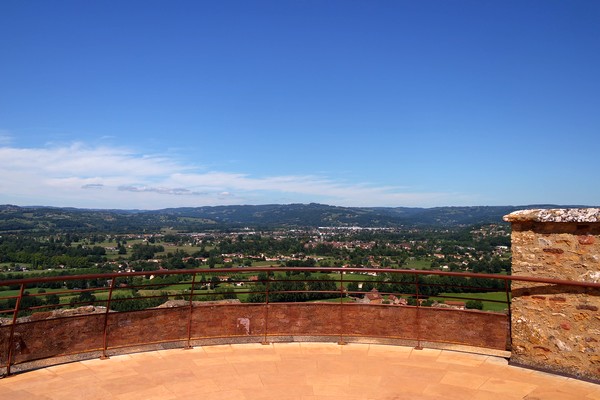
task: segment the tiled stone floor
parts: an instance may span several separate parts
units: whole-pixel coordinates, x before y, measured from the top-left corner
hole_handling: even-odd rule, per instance
[[[509,400],[516,399],[539,400],[600,400],[600,385],[509,366],[504,359],[442,350],[414,350],[408,347],[352,344],[344,346],[322,343],[280,343],[264,346],[259,344],[200,347],[189,350],[167,350],[112,357],[108,360],[90,360],[50,367],[0,379],[0,399],[20,400],[61,399],[138,399],[149,400],[196,399],[243,400],[247,399],[342,400],[394,399],[399,400]]]

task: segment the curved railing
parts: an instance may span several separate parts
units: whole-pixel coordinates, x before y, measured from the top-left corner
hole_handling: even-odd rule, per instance
[[[86,357],[107,357],[113,354],[151,348],[179,347],[188,348],[198,344],[311,340],[323,340],[340,342],[363,341],[408,344],[418,347],[437,345],[473,347],[493,351],[510,351],[510,316],[511,282],[533,282],[543,287],[599,288],[600,284],[502,275],[457,273],[438,271],[356,268],[250,268],[243,268],[132,272],[19,279],[0,282],[0,372],[6,375],[62,360]]]

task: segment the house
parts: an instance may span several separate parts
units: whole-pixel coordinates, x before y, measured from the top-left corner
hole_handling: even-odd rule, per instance
[[[371,291],[364,296],[364,302],[368,304],[382,304],[383,300],[383,298],[376,288],[373,288]]]
[[[390,295],[389,294],[388,299],[391,303],[391,304],[398,305],[406,305],[408,304],[406,299],[401,297],[400,298],[394,295]]]

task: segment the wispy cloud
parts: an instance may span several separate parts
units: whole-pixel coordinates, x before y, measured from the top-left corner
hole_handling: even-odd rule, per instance
[[[342,182],[326,176],[305,175],[269,176],[252,176],[248,174],[217,171],[202,172],[201,165],[189,165],[162,155],[140,154],[125,148],[92,147],[79,143],[73,145],[37,148],[0,147],[0,202],[14,202],[30,204],[64,205],[84,207],[115,208],[137,208],[150,209],[166,207],[230,204],[250,204],[271,203],[283,198],[290,199],[294,202],[320,202],[338,205],[371,206],[427,205],[443,202],[450,203],[460,201],[460,195],[444,193],[423,193],[411,192],[401,187]]]
[[[13,138],[8,131],[2,129],[0,129],[0,146],[4,146],[12,144]]]
[[[82,185],[82,189],[101,189],[105,186],[102,184],[84,184],[86,185]]]
[[[144,192],[164,194],[182,196],[180,195],[197,196],[208,195],[208,192],[197,192],[193,191],[183,188],[172,188],[160,187],[138,186],[133,186],[129,185],[127,186],[122,186],[118,187],[118,191],[127,191],[136,193],[140,193]]]

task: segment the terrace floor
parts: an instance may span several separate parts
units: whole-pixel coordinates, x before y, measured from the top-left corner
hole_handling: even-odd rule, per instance
[[[0,379],[0,397],[13,400],[64,399],[152,399],[169,400],[182,399],[225,400],[229,399],[360,400],[376,399],[415,400],[509,400],[516,399],[539,400],[600,400],[600,385],[510,366],[501,358],[440,350],[415,350],[409,347],[360,344],[339,345],[324,343],[277,343],[265,346],[256,344],[197,347],[191,350],[165,350],[112,357],[107,360],[94,359],[45,368]]]

